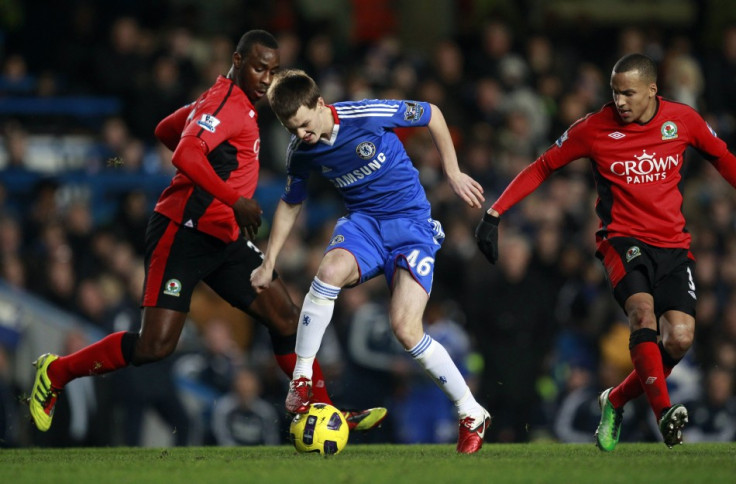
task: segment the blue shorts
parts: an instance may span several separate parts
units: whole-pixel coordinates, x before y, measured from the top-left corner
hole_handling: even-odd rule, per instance
[[[338,220],[325,253],[338,248],[346,250],[355,257],[360,272],[358,285],[383,273],[390,289],[393,285],[393,278],[397,267],[406,268],[429,295],[431,291],[436,251],[440,248],[445,236],[440,223],[433,219],[400,218],[385,220],[381,220],[358,213],[353,213]]]

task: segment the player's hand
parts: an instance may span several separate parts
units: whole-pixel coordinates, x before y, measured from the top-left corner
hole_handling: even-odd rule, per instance
[[[268,288],[273,278],[273,269],[267,269],[263,264],[258,267],[252,271],[250,278],[251,284],[256,292],[259,293],[264,290]]]
[[[486,212],[476,228],[475,233],[476,241],[479,249],[489,261],[493,264],[498,260],[498,226],[500,218],[496,216],[493,216]]]
[[[250,240],[254,240],[257,232],[261,224],[261,220],[262,210],[257,200],[240,197],[232,207],[237,222],[246,235]]]
[[[450,185],[454,192],[472,208],[481,208],[485,199],[483,195],[484,190],[478,182],[465,173],[460,172],[453,176],[448,178]]]

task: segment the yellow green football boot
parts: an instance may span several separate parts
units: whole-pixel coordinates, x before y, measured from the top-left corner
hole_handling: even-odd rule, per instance
[[[49,379],[47,372],[48,368],[51,363],[59,358],[57,355],[47,353],[39,357],[33,364],[36,368],[36,373],[35,380],[29,402],[30,413],[37,428],[42,431],[47,431],[51,425],[56,403],[62,390],[53,387]]]
[[[612,388],[603,391],[599,397],[599,405],[601,409],[601,419],[595,434],[597,447],[603,451],[613,451],[619,441],[621,426],[623,418],[623,408],[619,409],[615,409],[608,398]]]
[[[348,424],[350,431],[366,431],[378,427],[386,417],[387,413],[387,409],[383,407],[376,407],[360,411],[344,411],[342,412]]]

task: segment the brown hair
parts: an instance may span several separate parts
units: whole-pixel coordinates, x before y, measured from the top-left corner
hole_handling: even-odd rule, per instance
[[[315,107],[320,97],[320,91],[314,80],[302,70],[294,69],[288,69],[278,72],[275,76],[267,92],[267,97],[273,111],[277,117],[282,123],[294,116],[301,106],[305,106],[310,109]]]

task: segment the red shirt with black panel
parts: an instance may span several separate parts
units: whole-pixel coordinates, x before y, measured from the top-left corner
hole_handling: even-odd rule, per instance
[[[685,149],[692,147],[708,160],[731,185],[736,187],[736,157],[730,153],[725,143],[692,107],[658,97],[656,114],[647,123],[624,123],[620,118],[613,103],[606,104],[598,112],[590,114],[574,123],[554,144],[515,178],[491,208],[502,214],[533,191],[556,170],[580,158],[590,158],[598,196],[595,207],[600,223],[597,240],[614,237],[633,237],[653,246],[667,248],[689,248],[691,237],[685,226],[685,219],[681,209],[683,201],[680,185]]]
[[[241,197],[252,198],[258,182],[260,141],[256,110],[245,94],[231,79],[219,75],[215,84],[198,98],[195,102],[181,108],[160,122],[156,129],[156,137],[175,152],[171,161],[178,169],[170,184],[161,195],[154,210],[182,225],[202,231],[226,242],[232,242],[241,235],[231,206]]]

